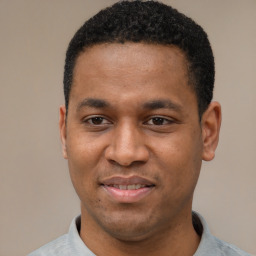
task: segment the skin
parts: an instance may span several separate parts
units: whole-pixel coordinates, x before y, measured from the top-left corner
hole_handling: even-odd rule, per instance
[[[74,71],[74,78],[70,96],[69,107],[67,117],[65,106],[60,107],[60,131],[64,156],[68,161],[71,179],[81,202],[81,227],[80,236],[87,246],[97,255],[194,255],[200,240],[193,227],[191,216],[193,193],[199,176],[202,160],[208,161],[213,159],[218,140],[221,117],[220,105],[216,102],[212,102],[199,121],[196,95],[188,81],[186,59],[182,51],[173,46],[154,45],[139,43],[126,43],[124,44],[104,44],[91,47],[79,56]],[[113,199],[101,184],[106,179],[117,176],[128,177],[135,175],[147,179],[154,185],[146,196],[135,202],[123,203]]]

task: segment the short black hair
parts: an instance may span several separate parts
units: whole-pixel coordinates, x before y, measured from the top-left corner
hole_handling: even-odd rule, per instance
[[[85,49],[94,45],[105,43],[122,43],[129,42],[168,45],[174,45],[181,49],[185,54],[187,61],[189,82],[192,86],[195,92],[197,98],[199,115],[200,119],[203,113],[207,108],[212,99],[215,73],[214,60],[213,53],[207,35],[203,29],[190,18],[171,7],[156,1],[142,1],[136,0],[134,1],[120,1],[109,7],[102,10],[83,24],[81,28],[77,31],[69,44],[66,55],[64,74],[64,91],[66,108],[68,109],[69,99],[73,78],[73,72],[77,58]]]

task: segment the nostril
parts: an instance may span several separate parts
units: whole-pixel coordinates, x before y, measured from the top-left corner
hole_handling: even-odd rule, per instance
[[[108,160],[110,163],[110,164],[118,166],[128,167],[130,165],[128,165],[121,163],[119,162],[121,161],[117,161],[112,159],[108,159]]]
[[[111,139],[108,146],[105,150],[105,157],[109,162],[113,164],[117,164],[121,166],[128,167],[134,163],[144,163],[149,159],[149,153],[147,147],[145,146],[145,142],[143,134],[136,132],[137,130],[131,127],[130,123],[129,125],[126,124],[118,128],[118,129]]]

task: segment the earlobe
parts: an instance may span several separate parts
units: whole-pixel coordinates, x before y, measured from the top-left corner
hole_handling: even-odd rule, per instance
[[[60,108],[59,117],[59,125],[60,137],[62,145],[62,153],[64,158],[67,159],[66,141],[66,109],[64,105],[63,104]]]
[[[217,102],[211,102],[209,106],[202,116],[201,124],[202,130],[203,148],[202,159],[206,161],[209,161],[213,159],[215,155],[215,151],[217,147],[219,138],[219,135],[221,123],[221,107],[219,103]]]

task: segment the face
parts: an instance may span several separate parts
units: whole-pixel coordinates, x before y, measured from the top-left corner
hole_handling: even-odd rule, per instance
[[[161,232],[175,225],[191,214],[191,208],[193,192],[199,175],[202,159],[211,160],[205,145],[206,132],[199,120],[196,96],[188,82],[186,63],[183,53],[177,48],[169,46],[150,45],[139,43],[97,45],[88,49],[79,56],[74,70],[74,78],[70,98],[67,119],[65,120],[65,107],[61,107],[60,116],[60,127],[64,157],[67,158],[72,182],[81,201],[82,217],[86,219],[88,227],[93,226],[116,238],[129,240],[134,240]]]

